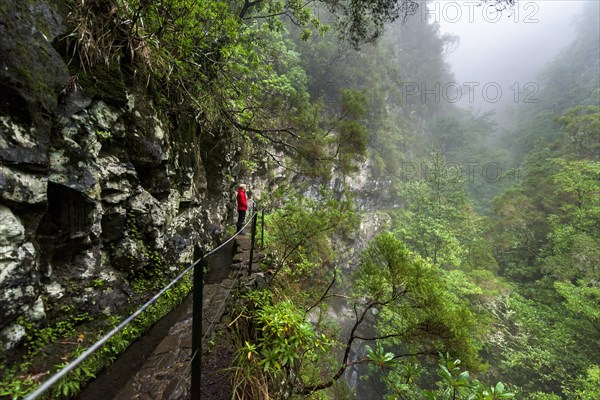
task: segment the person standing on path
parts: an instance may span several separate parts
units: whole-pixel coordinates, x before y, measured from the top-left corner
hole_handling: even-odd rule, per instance
[[[244,224],[247,208],[248,210],[248,204],[246,194],[246,184],[239,184],[237,192],[237,206],[238,214],[237,227],[237,231],[241,230]]]

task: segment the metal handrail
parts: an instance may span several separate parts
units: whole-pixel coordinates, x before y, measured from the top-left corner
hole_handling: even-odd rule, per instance
[[[73,361],[47,380],[34,391],[25,397],[24,400],[35,400],[42,394],[84,361],[110,339],[120,331],[140,314],[153,304],[169,289],[178,282],[191,270],[198,266],[206,257],[216,252],[240,234],[254,219],[258,212],[256,211],[246,224],[242,228],[226,241],[200,257],[196,260],[172,281],[159,292],[126,319],[91,346]]]

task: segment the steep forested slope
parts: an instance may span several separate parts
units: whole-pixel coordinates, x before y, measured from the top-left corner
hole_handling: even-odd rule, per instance
[[[524,109],[519,128],[512,133],[512,154],[524,157],[522,181],[494,200],[494,210],[488,235],[493,244],[501,273],[513,283],[515,289],[508,299],[508,311],[514,310],[514,314],[506,320],[506,327],[512,326],[510,337],[498,348],[503,356],[493,358],[503,376],[519,385],[533,398],[594,398],[597,392],[588,388],[598,384],[598,312],[600,296],[598,269],[600,265],[600,141],[600,75],[598,3],[591,1],[577,21],[578,34],[574,42],[547,65],[542,74],[543,82],[538,109]],[[535,397],[534,392],[554,393]]]

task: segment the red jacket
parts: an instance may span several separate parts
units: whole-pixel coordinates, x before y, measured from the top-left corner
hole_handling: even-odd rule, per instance
[[[243,211],[247,210],[248,206],[246,195],[246,194],[244,190],[240,188],[237,193],[237,207],[238,211]]]

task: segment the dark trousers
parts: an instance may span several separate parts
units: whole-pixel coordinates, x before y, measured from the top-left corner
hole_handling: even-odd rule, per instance
[[[237,230],[238,231],[240,231],[242,228],[243,227],[246,215],[246,210],[238,210]]]

